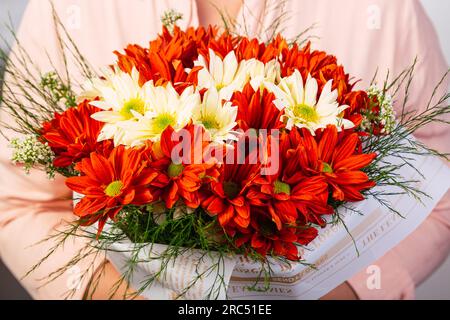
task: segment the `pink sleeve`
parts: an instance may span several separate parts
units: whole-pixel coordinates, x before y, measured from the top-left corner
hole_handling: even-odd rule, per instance
[[[450,250],[450,211],[448,207],[449,192],[446,196],[446,202],[442,201],[427,220],[419,226],[419,228],[387,254],[373,264],[380,268],[381,286],[379,289],[367,285],[367,281],[370,281],[371,273],[366,273],[366,269],[360,272],[348,281],[357,294],[360,299],[413,299],[415,294],[415,287],[424,280],[443,262],[448,255]]]
[[[10,269],[17,279],[21,279],[30,269],[44,257],[55,244],[54,240],[36,244],[54,233],[56,228],[61,231],[68,227],[67,221],[73,221],[71,194],[64,184],[62,176],[53,181],[49,181],[44,173],[35,170],[27,177],[22,168],[13,166],[10,161],[10,151],[7,141],[0,134],[0,257]],[[78,281],[80,275],[85,270],[91,271],[101,262],[88,259],[78,264],[52,283],[44,284],[50,273],[63,266],[72,259],[79,250],[85,246],[85,242],[79,238],[69,238],[63,247],[54,252],[50,259],[27,277],[21,280],[22,284],[35,299],[61,299],[72,289],[76,289],[73,299],[81,299],[86,288],[88,277]],[[46,51],[56,65],[61,62],[58,52],[57,40],[53,27],[50,8],[47,1],[41,1],[31,0],[24,16],[18,35],[19,41],[32,57],[34,62],[43,70],[49,67]],[[2,110],[0,120],[13,124],[13,120]],[[10,138],[18,135],[7,131],[6,135]],[[5,81],[11,81],[11,77],[7,75]],[[16,47],[12,52],[18,52]]]
[[[428,277],[446,258],[450,251],[450,192],[448,192],[424,223],[414,232],[396,247],[374,264],[381,268],[381,289],[370,290],[366,284],[369,276],[364,270],[348,281],[361,299],[407,299],[414,298],[415,287]],[[436,34],[419,1],[410,1],[402,7],[403,12],[398,12],[399,21],[407,21],[396,30],[389,31],[398,35],[398,45],[395,59],[399,65],[403,65],[406,59],[412,59],[417,55],[419,59],[411,89],[408,107],[424,111],[435,86],[444,74],[448,67],[442,54]],[[447,126],[431,124],[417,132],[416,137],[429,146],[443,152],[450,153],[450,131]],[[444,82],[437,94],[437,98],[441,97],[448,91],[448,82]]]

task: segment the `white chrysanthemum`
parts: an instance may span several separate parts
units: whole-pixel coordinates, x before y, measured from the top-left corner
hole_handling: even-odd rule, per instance
[[[265,64],[257,59],[252,59],[247,61],[247,68],[250,78],[250,83],[252,87],[255,91],[259,89],[264,87],[265,82],[268,82],[276,84],[280,83],[281,77],[281,68],[280,63],[276,60],[271,60]]]
[[[144,115],[136,114],[138,121],[131,123],[129,122],[124,124],[123,127],[125,133],[121,140],[121,144],[132,146],[136,146],[141,144],[147,140],[158,141],[163,131],[169,126],[177,130],[181,129],[187,125],[191,119],[193,110],[200,105],[200,95],[191,87],[186,88],[180,96],[169,82],[165,87],[161,86],[156,86],[150,85],[146,86],[146,93],[150,103],[149,109]]]
[[[202,104],[194,109],[192,118],[194,124],[202,125],[209,134],[212,141],[222,143],[228,140],[237,140],[236,136],[232,130],[236,125],[236,120],[238,109],[237,107],[233,106],[231,102],[225,102],[223,105],[216,88],[210,88],[204,95]]]
[[[235,91],[241,91],[249,79],[247,68],[247,61],[238,62],[233,50],[222,60],[211,48],[209,51],[209,67],[203,55],[202,57],[201,55],[194,65],[203,67],[198,74],[198,87],[208,89],[214,87],[218,90],[219,95],[222,99],[229,100]]]
[[[266,81],[266,87],[274,93],[276,97],[274,103],[279,110],[284,110],[284,114],[281,119],[286,123],[286,128],[291,129],[295,126],[299,128],[307,128],[314,135],[317,129],[325,128],[328,125],[335,125],[340,131],[342,126],[346,129],[354,127],[353,123],[342,116],[344,110],[348,108],[347,104],[340,107],[337,101],[338,94],[337,90],[332,90],[332,80],[326,83],[321,93],[319,100],[317,100],[318,88],[317,80],[308,76],[305,86],[301,73],[297,70],[290,76],[282,79],[278,86]]]
[[[122,127],[128,122],[136,122],[136,115],[143,115],[150,109],[150,100],[147,95],[147,87],[153,84],[150,82],[146,83],[142,88],[139,84],[139,74],[137,70],[133,69],[131,75],[116,68],[115,70],[106,70],[104,73],[104,79],[94,79],[88,87],[89,91],[85,92],[82,96],[98,96],[101,100],[89,102],[90,104],[104,110],[94,114],[92,118],[98,121],[106,123],[98,139],[100,141],[108,139],[114,139],[117,144],[123,137]]]

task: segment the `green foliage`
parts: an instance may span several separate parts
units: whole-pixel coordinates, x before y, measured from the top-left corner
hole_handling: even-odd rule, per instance
[[[203,209],[199,208],[192,212],[186,212],[177,217],[176,212],[182,208],[168,210],[168,213],[156,213],[151,204],[145,208],[130,206],[123,209],[115,225],[118,228],[134,243],[159,243],[177,247],[194,248],[211,251],[235,252],[234,246],[224,234],[222,230],[217,223],[217,219],[206,214]]]
[[[409,167],[415,170],[415,157],[420,156],[436,156],[448,162],[448,155],[431,148],[414,138],[414,133],[432,123],[449,125],[448,117],[450,110],[449,100],[450,94],[446,93],[441,97],[435,97],[438,90],[448,76],[450,70],[446,72],[435,88],[425,108],[407,109],[410,86],[413,79],[416,60],[412,66],[404,71],[392,81],[388,82],[389,72],[383,87],[382,96],[391,91],[394,99],[398,97],[398,93],[404,90],[404,98],[400,106],[402,111],[397,118],[397,123],[393,124],[389,135],[371,135],[363,138],[363,153],[376,153],[377,157],[371,165],[364,169],[371,180],[375,181],[380,188],[366,191],[365,195],[374,197],[380,204],[396,214],[403,216],[389,203],[388,196],[406,194],[418,201],[427,196],[423,191],[414,186],[417,181],[408,181],[398,174],[401,167]],[[394,164],[388,161],[388,157],[398,159],[399,163]],[[394,187],[396,191],[394,195],[387,187]]]
[[[55,72],[50,72],[43,75],[41,79],[40,85],[43,90],[48,91],[53,100],[55,104],[62,102],[67,108],[74,107],[77,105],[76,101],[76,97],[74,93],[68,85],[61,80]]]

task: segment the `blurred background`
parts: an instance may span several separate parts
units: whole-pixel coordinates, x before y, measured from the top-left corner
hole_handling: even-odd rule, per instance
[[[448,22],[450,15],[450,1],[446,0],[421,0],[422,3],[429,15],[440,37],[441,45],[448,62],[450,61],[450,25]],[[426,281],[417,288],[416,299],[450,299],[450,256],[445,263]],[[9,41],[11,41],[10,33],[7,27],[10,23],[16,28],[20,23],[21,16],[27,4],[27,0],[0,0],[0,39],[4,38]],[[30,299],[26,291],[22,289],[20,285],[11,275],[0,259],[0,300],[7,299]],[[0,46],[5,50],[2,40]],[[2,66],[0,66],[0,78],[1,76],[1,70]],[[405,2],[411,0],[401,0]]]

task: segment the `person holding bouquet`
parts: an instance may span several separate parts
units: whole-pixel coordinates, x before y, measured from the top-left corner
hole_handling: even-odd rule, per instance
[[[395,75],[405,69],[417,55],[418,59],[414,81],[410,90],[409,108],[425,108],[429,97],[447,67],[431,24],[418,1],[396,1],[380,0],[374,5],[368,0],[319,1],[233,0],[224,4],[214,0],[164,1],[140,0],[123,2],[106,0],[92,1],[83,0],[73,1],[60,0],[54,2],[54,9],[82,53],[95,68],[115,59],[111,52],[130,43],[145,44],[161,30],[160,17],[171,8],[184,16],[178,23],[181,28],[201,25],[222,24],[220,11],[235,20],[238,31],[265,38],[265,32],[287,11],[291,16],[285,21],[284,36],[291,37],[315,24],[312,33],[319,38],[312,38],[314,47],[333,52],[346,67],[348,72],[366,81],[378,70],[388,70]],[[50,184],[44,174],[33,170],[29,176],[23,176],[21,170],[11,164],[7,140],[1,137],[0,145],[0,257],[19,279],[51,249],[52,243],[37,243],[73,220],[71,194],[59,177]],[[372,291],[366,286],[367,275],[364,270],[328,294],[323,299],[413,299],[415,287],[437,268],[450,251],[450,208],[447,195],[426,221],[412,234],[399,245],[376,263],[381,269],[381,289]],[[56,280],[43,286],[39,280],[71,259],[75,251],[85,245],[80,238],[72,238],[29,276],[21,282],[35,299],[61,299],[70,288],[78,287],[74,299],[83,299],[91,284],[89,277],[77,282],[77,272],[90,267],[93,273],[99,270],[102,263],[106,265],[93,299],[108,299],[110,290],[120,275],[108,261],[96,262],[94,268],[86,261]],[[71,77],[78,78],[73,61],[65,61],[50,2],[30,0],[17,36],[19,42],[42,71],[54,67],[62,71],[67,62]],[[449,152],[450,131],[434,124],[417,132],[417,138],[443,153]],[[13,123],[5,113],[1,113],[0,121]],[[123,291],[130,290],[124,285],[114,296],[120,298]],[[384,74],[380,71],[378,80],[383,81]],[[12,56],[20,49],[16,45],[13,49]],[[13,80],[7,74],[6,83]],[[368,83],[363,81],[360,86],[367,87]]]

